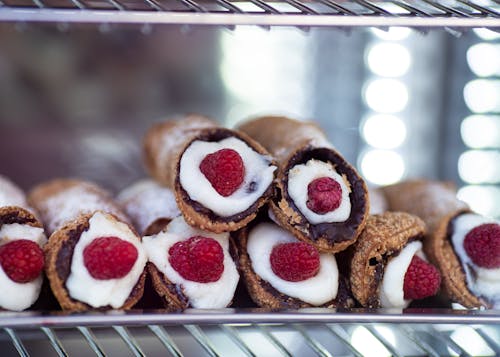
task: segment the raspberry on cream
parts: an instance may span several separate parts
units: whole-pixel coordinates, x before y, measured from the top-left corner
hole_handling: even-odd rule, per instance
[[[271,158],[258,153],[240,139],[234,137],[230,137],[217,142],[208,142],[197,140],[191,143],[184,152],[180,161],[180,184],[192,200],[196,201],[217,214],[224,217],[231,216],[245,211],[261,197],[273,181],[276,166],[270,165]],[[233,159],[227,168],[234,171],[235,166],[238,171],[234,176],[232,172],[227,175],[231,184],[224,187],[225,183],[217,182],[215,186],[213,184],[216,180],[213,171],[213,162],[207,163],[207,157],[216,153],[219,153],[224,150],[230,150],[236,152],[243,162],[243,168],[233,164]],[[243,176],[241,184],[239,176]]]
[[[41,274],[43,267],[43,253],[40,248],[46,243],[47,239],[42,228],[16,223],[12,224],[5,224],[0,227],[0,261],[0,285],[2,289],[0,296],[0,308],[16,311],[21,311],[26,309],[32,305],[39,297],[43,279]],[[29,270],[25,270],[26,261],[21,262],[11,261],[13,256],[20,249],[28,250],[30,263]],[[8,268],[14,268],[18,264],[22,264],[22,271],[14,271],[14,277]],[[2,255],[6,255],[5,259],[1,257]],[[23,247],[18,247],[20,243]]]
[[[89,228],[82,233],[75,247],[71,263],[71,269],[66,284],[69,295],[74,299],[85,303],[94,308],[109,306],[113,308],[119,308],[124,304],[140,277],[148,259],[140,241],[127,224],[117,221],[107,214],[97,211],[89,220]],[[89,260],[88,251],[85,255],[86,248],[95,247],[96,242],[104,237],[114,237],[134,247],[137,252],[137,257],[133,265],[125,275],[102,271],[103,268],[114,268],[108,264],[114,260],[113,251],[116,245],[111,246],[111,251],[104,253],[102,265],[94,262],[88,265]]]
[[[311,224],[342,222],[346,221],[349,217],[351,212],[351,204],[349,196],[350,192],[350,186],[345,177],[339,174],[331,163],[312,159],[303,164],[295,165],[289,172],[288,177],[288,193],[295,205]]]
[[[477,296],[482,297],[496,307],[500,305],[500,269],[494,261],[499,256],[498,237],[498,229],[493,228],[493,225],[499,226],[500,222],[472,213],[458,215],[453,221],[451,240],[454,249],[461,263],[466,276],[466,280],[467,286],[471,292]],[[479,247],[481,243],[475,240],[482,239],[477,235],[482,235],[486,232],[480,232],[486,225],[492,227],[491,234],[492,242],[487,241],[488,247]],[[478,249],[486,249],[490,251],[486,253],[491,257],[492,262],[486,262],[481,260],[488,259]],[[474,250],[471,257],[467,251],[468,244],[470,250]],[[477,245],[477,248],[473,248],[472,245]],[[493,267],[485,267],[485,265]],[[481,258],[475,256],[481,256]]]
[[[249,232],[247,246],[247,251],[251,261],[251,266],[255,273],[281,293],[301,300],[312,305],[318,306],[326,303],[336,298],[339,284],[339,274],[334,254],[319,253],[319,268],[317,273],[308,278],[295,281],[285,280],[274,272],[272,260],[273,250],[283,244],[294,244],[299,242],[293,235],[273,223],[260,223]],[[314,264],[307,264],[306,268],[314,267]]]
[[[181,215],[171,221],[164,230],[157,234],[143,237],[143,245],[148,255],[149,260],[169,281],[178,286],[189,302],[190,306],[197,308],[222,308],[228,306],[232,300],[239,280],[239,275],[229,251],[229,233],[222,233],[218,234],[205,231],[195,228],[187,224]],[[222,259],[222,274],[217,273],[221,266],[220,259]],[[194,258],[203,260],[202,261],[192,262]],[[198,271],[207,268],[212,271]],[[219,247],[224,255],[221,258]]]

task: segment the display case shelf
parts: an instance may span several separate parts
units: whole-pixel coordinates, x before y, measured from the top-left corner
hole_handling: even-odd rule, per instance
[[[399,0],[377,1],[360,0],[350,1],[328,0],[237,0],[109,0],[0,0],[0,21],[31,22],[98,23],[180,24],[215,25],[320,26],[356,27],[367,26],[450,27],[477,27],[500,28],[500,3],[496,0]]]

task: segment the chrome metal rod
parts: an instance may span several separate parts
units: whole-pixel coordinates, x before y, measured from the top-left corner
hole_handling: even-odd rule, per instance
[[[439,357],[439,353],[432,348],[428,343],[421,339],[413,329],[405,325],[401,325],[400,330],[421,349],[430,356],[435,357]]]
[[[363,357],[363,355],[351,344],[349,335],[346,331],[341,325],[337,324],[326,324],[325,326],[327,327],[329,331],[337,337],[356,357]]]
[[[260,330],[262,334],[266,337],[271,344],[280,351],[282,355],[291,357],[292,355],[287,349],[271,332],[267,326],[261,325],[256,325]]]
[[[256,356],[251,350],[245,342],[244,342],[236,328],[226,325],[221,325],[221,329],[230,337],[247,356],[251,356],[252,357]]]
[[[86,327],[76,326],[79,331],[84,337],[87,342],[91,348],[96,354],[96,355],[100,357],[104,357],[106,355],[105,354],[102,348],[100,347],[96,338],[90,329]]]
[[[325,357],[333,357],[327,349],[316,339],[311,336],[302,325],[298,324],[294,324],[293,327],[302,335],[306,342],[318,356]]]
[[[392,344],[388,342],[386,338],[379,333],[373,325],[365,325],[366,329],[378,340],[379,340],[383,345],[393,356],[397,357],[401,356],[397,351]]]
[[[133,337],[132,337],[124,326],[113,326],[113,329],[119,334],[122,339],[127,345],[133,354],[137,357],[144,357],[145,355],[138,344]]]
[[[182,357],[183,355],[173,340],[170,336],[165,330],[164,328],[158,325],[148,325],[149,329],[155,334],[162,343],[169,351],[171,354],[177,357]]]
[[[50,328],[44,327],[39,328],[43,331],[48,338],[52,346],[56,352],[60,357],[64,357],[68,356],[61,343],[58,339],[54,332],[53,332]]]
[[[4,328],[5,332],[8,334],[12,341],[16,349],[20,356],[24,357],[28,357],[29,355],[21,340],[16,334],[14,330],[10,328]]]
[[[195,325],[184,325],[185,328],[195,339],[204,349],[210,356],[215,357],[220,355],[221,354],[217,353],[214,347],[203,331],[202,332],[201,328]]]

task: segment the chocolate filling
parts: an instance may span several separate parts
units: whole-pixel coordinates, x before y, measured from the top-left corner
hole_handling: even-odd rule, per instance
[[[367,194],[363,180],[359,176],[349,164],[344,159],[327,148],[315,148],[309,147],[296,153],[289,161],[285,169],[285,175],[283,179],[284,197],[290,206],[301,218],[301,222],[296,225],[306,228],[313,240],[324,238],[333,243],[341,242],[353,239],[357,229],[363,220],[367,209],[366,200]],[[288,194],[288,173],[294,166],[307,163],[310,159],[314,159],[333,164],[336,170],[339,175],[345,175],[351,187],[351,191],[349,197],[351,204],[351,210],[350,215],[346,221],[340,222],[310,224],[305,217],[296,206]],[[275,199],[277,203],[283,198],[278,195]]]
[[[212,221],[225,223],[230,222],[238,222],[254,212],[258,209],[260,199],[262,198],[271,196],[273,190],[273,186],[271,183],[269,186],[260,198],[253,203],[249,208],[237,214],[225,217],[220,216],[198,202],[191,199],[188,193],[182,186],[180,182],[180,159],[177,164],[176,171],[175,187],[179,189],[182,196],[182,200],[194,208],[194,210]],[[259,151],[237,133],[221,128],[215,128],[217,129],[207,130],[190,142],[186,147],[187,148],[194,141],[217,142],[230,137],[235,137],[244,142],[256,152],[262,155]],[[257,189],[257,182],[249,182],[246,192],[251,193]],[[269,166],[273,163],[269,162]]]
[[[67,233],[68,238],[62,244],[58,252],[56,262],[56,271],[59,278],[65,285],[71,271],[71,267],[74,249],[82,234],[89,229],[89,224],[88,221],[81,224]],[[140,294],[139,287],[141,278],[139,279],[132,290],[130,296],[126,299],[128,300]],[[94,309],[93,307],[83,302],[78,301],[83,304],[89,309]],[[99,308],[99,310],[106,310],[112,308],[109,306]],[[76,301],[71,298],[68,292],[68,296],[72,301]]]
[[[22,216],[18,214],[16,213],[18,212],[9,212],[0,216],[0,227],[5,224],[25,224],[29,223],[36,224],[37,222],[36,218],[31,215],[29,216]]]

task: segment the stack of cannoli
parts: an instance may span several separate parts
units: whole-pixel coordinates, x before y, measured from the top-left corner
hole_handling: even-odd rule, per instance
[[[50,236],[45,248],[46,272],[52,290],[62,309],[81,311],[91,309],[129,309],[137,303],[143,294],[147,256],[141,243],[141,239],[124,214],[106,191],[91,183],[77,180],[61,179],[41,184],[33,189],[29,196],[29,203],[37,209]]]
[[[0,298],[0,309],[19,311],[25,310],[35,303],[39,296],[42,287],[44,262],[43,247],[47,240],[42,225],[26,202],[26,198],[22,190],[5,177],[0,176],[0,285],[1,289]]]
[[[495,308],[500,308],[500,222],[496,220],[474,213],[462,202],[457,199],[454,187],[449,183],[425,180],[411,180],[382,188],[388,202],[389,209],[409,212],[420,217],[427,224],[429,232],[424,241],[424,250],[429,258],[441,271],[443,279],[443,292],[448,299],[468,308],[478,307]]]

